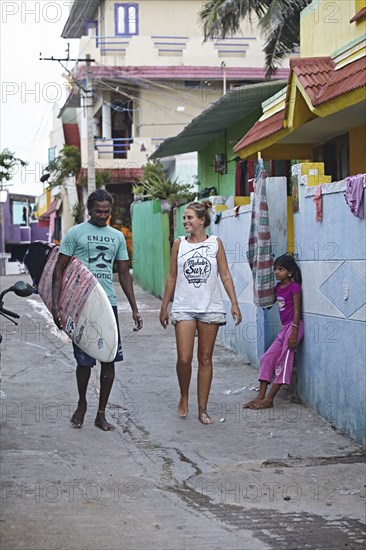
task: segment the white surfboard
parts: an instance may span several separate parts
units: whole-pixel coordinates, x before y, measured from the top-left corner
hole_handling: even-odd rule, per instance
[[[117,325],[112,307],[105,292],[100,284],[90,271],[77,258],[72,258],[64,272],[60,295],[60,307],[61,323],[64,331],[80,349],[92,357],[102,362],[113,362],[117,353],[118,341]],[[59,247],[55,246],[52,250],[43,270],[38,286],[38,292],[48,309],[52,311],[52,275],[59,252]]]

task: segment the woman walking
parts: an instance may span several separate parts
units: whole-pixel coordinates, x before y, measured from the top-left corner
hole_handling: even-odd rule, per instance
[[[226,315],[219,285],[219,275],[231,303],[231,312],[236,325],[240,323],[242,318],[222,241],[214,235],[207,237],[205,230],[210,224],[210,209],[212,205],[209,201],[189,203],[184,212],[183,221],[187,236],[176,239],[172,248],[170,268],[160,312],[160,322],[165,329],[169,324],[168,303],[173,299],[171,311],[171,321],[175,328],[177,355],[176,368],[180,390],[180,398],[177,411],[182,418],[188,415],[188,401],[191,376],[195,334],[198,333],[198,348],[197,352],[198,364],[197,386],[198,402],[198,418],[204,424],[214,423],[207,412],[207,406],[212,378],[212,356],[219,326],[226,324]]]

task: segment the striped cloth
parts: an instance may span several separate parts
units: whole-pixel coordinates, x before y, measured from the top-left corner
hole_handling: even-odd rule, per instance
[[[72,258],[65,270],[63,276],[60,297],[60,312],[62,325],[66,327],[66,323],[70,324],[70,320],[76,321],[80,312],[85,304],[92,291],[98,283],[97,279],[94,276],[78,259]],[[41,276],[38,287],[38,292],[48,309],[52,311],[52,278],[54,269],[59,253],[59,246],[55,246],[50,254]]]
[[[266,172],[262,169],[254,182],[254,190],[252,202],[252,213],[247,256],[248,262],[252,271],[253,281],[254,304],[260,307],[264,308],[272,306],[275,302],[274,291],[275,286],[273,268],[274,263],[272,251],[267,199],[266,194]]]

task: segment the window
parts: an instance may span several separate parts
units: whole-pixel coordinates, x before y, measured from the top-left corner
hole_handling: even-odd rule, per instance
[[[138,34],[138,5],[134,3],[125,3],[121,4],[115,4],[115,36],[129,36]]]
[[[56,147],[51,147],[49,148],[48,149],[48,163],[50,163],[54,161],[56,157]]]

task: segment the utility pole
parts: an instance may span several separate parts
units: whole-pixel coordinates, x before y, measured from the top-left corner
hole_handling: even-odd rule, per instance
[[[41,53],[40,56],[40,60],[58,61],[71,77],[72,76],[69,70],[64,66],[62,62],[74,61],[77,62],[86,62],[86,89],[77,81],[73,79],[76,85],[83,91],[85,95],[87,126],[87,152],[88,186],[88,195],[96,190],[94,151],[94,139],[93,116],[93,88],[91,67],[91,63],[96,60],[90,58],[90,54],[86,54],[85,58],[71,59],[69,55],[70,50],[69,43],[67,49],[67,58],[54,58],[53,56],[49,58],[43,58]]]
[[[223,72],[223,96],[227,95],[226,94],[226,64],[224,60],[221,64],[221,69]]]
[[[86,54],[86,80],[87,84],[86,105],[87,129],[87,146],[88,168],[88,181],[87,185],[88,189],[88,195],[96,190],[95,166],[94,155],[94,139],[93,116],[93,90],[91,66],[91,61],[90,54]]]

